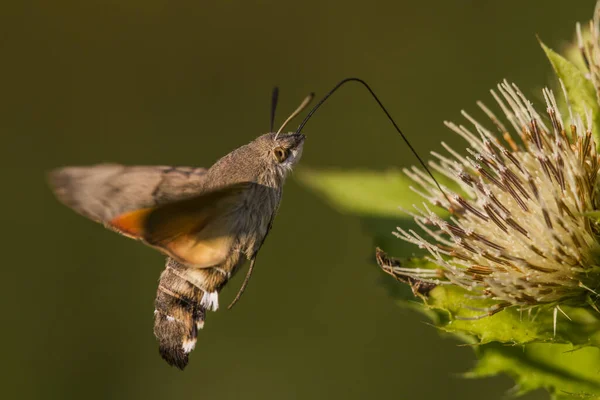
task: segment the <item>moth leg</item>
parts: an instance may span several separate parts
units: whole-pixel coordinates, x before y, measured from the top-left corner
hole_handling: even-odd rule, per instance
[[[228,307],[228,310],[231,310],[234,305],[238,302],[245,290],[248,284],[253,271],[256,259],[258,253],[255,253],[250,260],[250,265],[245,278],[239,290],[234,299],[230,304]]]
[[[262,246],[272,227],[273,219],[276,212],[271,216],[271,219],[268,225],[266,233],[261,242],[254,253],[250,259],[250,265],[247,273],[243,283],[236,296],[233,300],[228,307],[228,310],[231,310],[234,305],[238,302],[245,290],[247,286],[253,271],[258,252]]]

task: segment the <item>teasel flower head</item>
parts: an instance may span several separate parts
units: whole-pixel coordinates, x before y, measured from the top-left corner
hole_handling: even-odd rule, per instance
[[[497,135],[463,111],[469,125],[465,126],[447,122],[447,126],[468,142],[466,154],[462,155],[443,142],[447,154],[432,152],[436,160],[429,164],[431,168],[455,182],[458,189],[443,185],[443,194],[428,174],[415,167],[404,172],[417,184],[412,188],[426,200],[411,213],[423,232],[398,228],[397,236],[428,251],[430,260],[440,267],[436,270],[396,267],[394,273],[420,282],[458,285],[475,296],[494,300],[493,305],[474,318],[483,318],[510,306],[529,308],[541,305],[580,304],[600,286],[600,250],[596,220],[586,214],[597,209],[599,157],[592,134],[591,114],[582,118],[569,110],[566,116],[561,115],[552,91],[543,89],[546,108],[544,112],[538,112],[517,87],[505,81],[492,94],[505,116],[506,124],[481,102],[477,104],[489,118]],[[445,219],[433,212],[436,206],[450,211],[450,219]]]

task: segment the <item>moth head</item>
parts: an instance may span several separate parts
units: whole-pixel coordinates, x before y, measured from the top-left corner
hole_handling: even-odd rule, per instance
[[[284,174],[292,169],[294,165],[298,163],[301,157],[305,138],[305,135],[293,133],[269,133],[260,137],[256,140],[261,142],[261,150],[262,156],[266,163],[268,165],[281,174]]]
[[[273,138],[273,146],[272,153],[276,163],[285,168],[291,168],[299,161],[302,154],[303,146],[306,135],[293,133],[281,134],[281,133]]]
[[[271,132],[261,136],[258,140],[264,141],[269,149],[267,158],[270,158],[270,163],[280,175],[285,176],[285,172],[290,171],[292,168],[300,159],[302,152],[305,136],[298,132],[282,133],[282,131],[288,123],[304,110],[314,97],[314,93],[308,94],[297,108],[283,123],[276,133],[274,133],[275,110],[276,110],[278,95],[278,88],[275,86],[272,97],[271,118]]]
[[[276,132],[274,128],[274,120],[278,91],[276,87],[273,92],[270,133],[263,134],[248,144],[233,151],[215,163],[208,172],[208,181],[223,183],[223,181],[234,182],[252,181],[270,186],[283,184],[287,174],[301,158],[305,135],[298,132],[292,132],[286,133],[282,132],[286,125],[306,107],[314,96],[313,93],[306,97],[300,105],[286,120]]]

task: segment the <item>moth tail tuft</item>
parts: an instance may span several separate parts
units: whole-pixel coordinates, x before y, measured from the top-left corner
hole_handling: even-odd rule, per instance
[[[168,299],[172,301],[165,302],[165,293],[160,293],[160,288],[157,296],[154,327],[154,333],[159,343],[159,351],[163,359],[170,365],[183,370],[188,362],[189,355],[195,348],[199,329],[203,329],[206,310],[198,303],[188,307],[183,306],[177,299]]]
[[[168,344],[164,344],[160,343],[159,346],[159,352],[162,358],[171,366],[176,367],[181,370],[184,370],[187,365],[189,361],[188,353],[187,353],[180,347],[173,347]]]

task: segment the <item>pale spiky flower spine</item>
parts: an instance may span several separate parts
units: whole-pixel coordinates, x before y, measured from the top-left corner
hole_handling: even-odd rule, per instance
[[[431,283],[458,285],[476,295],[498,301],[483,315],[489,315],[508,306],[530,307],[539,305],[583,302],[588,294],[600,285],[597,226],[585,213],[596,209],[599,159],[591,129],[591,115],[585,121],[569,112],[568,124],[563,120],[552,91],[543,89],[547,112],[543,119],[516,86],[505,81],[492,93],[513,129],[513,134],[483,103],[477,103],[499,131],[502,140],[463,111],[463,116],[472,124],[471,128],[451,123],[445,124],[468,142],[467,156],[463,156],[442,142],[450,157],[432,152],[437,161],[430,163],[431,168],[451,179],[461,188],[462,194],[444,186],[447,197],[437,188],[433,180],[420,169],[404,170],[420,187],[412,189],[422,195],[430,204],[451,210],[451,219],[445,220],[434,213],[426,203],[415,207],[414,220],[431,239],[412,230],[398,229],[397,236],[429,251],[431,260],[441,267],[437,270],[397,268],[395,273]]]

